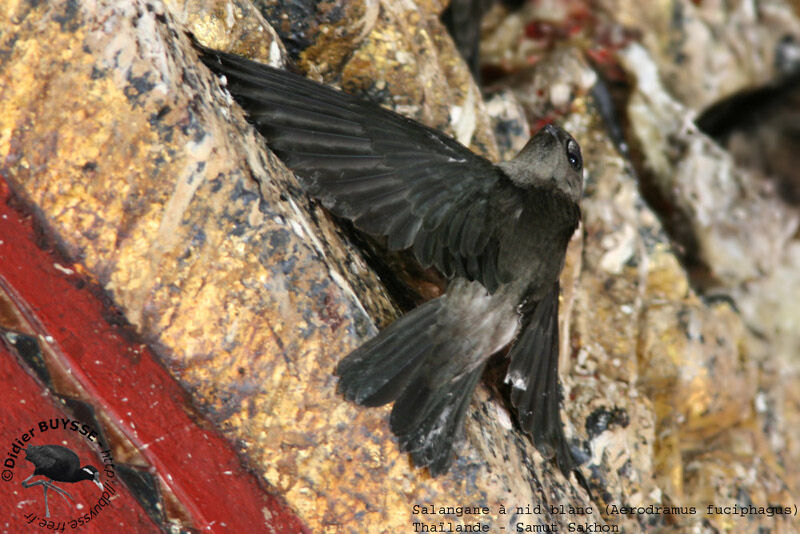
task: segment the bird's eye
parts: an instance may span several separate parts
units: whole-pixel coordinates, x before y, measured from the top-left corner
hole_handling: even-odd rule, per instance
[[[578,145],[574,140],[570,140],[567,144],[566,154],[570,165],[575,171],[580,171],[582,167],[582,159],[580,149]]]

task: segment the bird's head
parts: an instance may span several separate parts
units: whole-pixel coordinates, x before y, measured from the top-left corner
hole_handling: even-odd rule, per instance
[[[104,488],[102,483],[100,480],[100,475],[98,470],[94,467],[90,465],[86,465],[81,468],[81,480],[92,480],[102,491]]]
[[[580,200],[583,187],[583,163],[580,147],[573,137],[561,128],[548,124],[538,131],[528,142],[515,158],[499,165],[519,187],[529,187],[533,186],[558,190],[576,203]]]

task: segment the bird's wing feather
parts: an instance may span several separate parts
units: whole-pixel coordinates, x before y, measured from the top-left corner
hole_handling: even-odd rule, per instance
[[[559,286],[557,282],[543,298],[526,308],[520,335],[509,353],[510,362],[505,381],[511,385],[511,400],[517,410],[517,418],[522,429],[531,436],[536,447],[547,457],[555,457],[558,466],[567,478],[574,467],[574,461],[565,437],[559,409],[560,397],[558,378],[558,310]]]
[[[79,465],[79,458],[74,452],[65,447],[57,445],[51,445],[47,446],[29,446],[26,452],[26,459],[31,460],[39,471],[51,469],[60,463]]]
[[[374,235],[386,236],[389,249],[397,250],[411,247],[418,260],[425,266],[433,265],[447,276],[460,275],[480,282],[491,291],[511,277],[497,265],[501,232],[518,224],[526,193],[512,182],[501,169],[446,135],[386,109],[301,77],[232,55],[200,48],[201,58],[212,71],[225,76],[228,90],[245,110],[249,119],[266,138],[270,147],[296,174],[308,191],[336,215],[352,220],[358,229]]]

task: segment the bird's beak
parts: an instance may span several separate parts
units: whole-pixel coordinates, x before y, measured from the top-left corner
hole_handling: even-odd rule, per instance
[[[548,123],[543,127],[541,131],[546,132],[552,136],[555,140],[561,142],[564,138],[569,136],[564,130],[557,126]]]
[[[535,146],[545,149],[545,147],[550,146],[552,142],[560,143],[559,128],[551,124],[547,124],[539,129],[529,142],[533,142]]]
[[[100,489],[102,492],[104,489],[104,487],[102,483],[99,478],[99,474],[94,477],[93,480],[93,481]]]

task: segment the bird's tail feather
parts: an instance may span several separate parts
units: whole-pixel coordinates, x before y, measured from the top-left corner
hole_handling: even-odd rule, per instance
[[[392,412],[391,421],[392,430],[399,437],[401,449],[410,453],[416,464],[428,466],[431,474],[435,476],[446,471],[450,463],[453,444],[460,436],[470,399],[485,366],[485,361],[475,368],[433,389],[424,377],[417,381],[413,381],[396,402]]]
[[[457,362],[464,361],[462,352],[470,349],[459,342],[459,336],[449,335],[436,316],[446,313],[443,297],[430,301],[413,310],[347,356],[338,365],[336,372],[340,379],[339,387],[345,398],[364,406],[376,406],[396,401],[391,416],[391,428],[398,437],[402,449],[410,453],[416,465],[429,467],[431,474],[435,475],[445,472],[451,460],[453,444],[460,436],[469,401],[483,369],[483,363],[466,370],[459,367]]]
[[[340,378],[339,389],[346,399],[365,406],[379,406],[395,400],[405,388],[417,371],[433,351],[433,342],[436,316],[442,306],[441,299],[434,299],[415,309],[385,329],[345,357],[337,366],[336,373]]]
[[[516,407],[521,428],[531,436],[534,444],[545,457],[555,458],[557,465],[566,477],[573,469],[581,481],[580,473],[577,469],[565,435],[559,409],[561,394],[558,378],[559,349],[558,336],[558,309],[559,287],[556,283],[549,293],[539,301],[529,306],[525,313],[526,326],[509,353],[510,363],[506,379],[511,385],[511,400]]]

